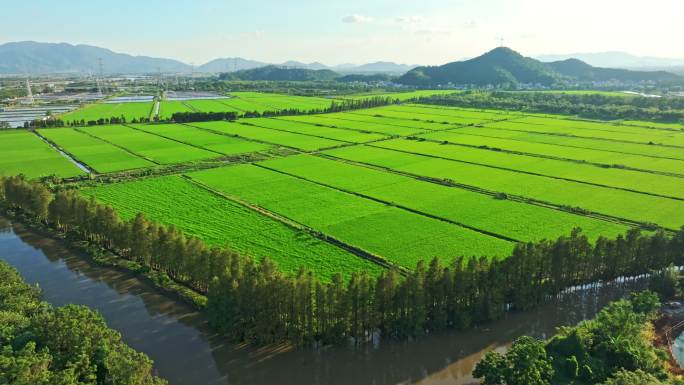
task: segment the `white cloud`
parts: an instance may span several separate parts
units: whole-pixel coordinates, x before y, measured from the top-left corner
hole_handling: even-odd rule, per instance
[[[409,24],[417,24],[422,22],[426,19],[420,16],[400,16],[395,19],[396,23]]]
[[[373,21],[373,18],[367,16],[356,14],[351,14],[353,15],[348,15],[342,18],[342,22],[352,24],[367,23]]]

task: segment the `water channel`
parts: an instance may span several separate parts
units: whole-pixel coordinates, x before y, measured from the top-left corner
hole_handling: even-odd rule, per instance
[[[223,384],[240,385],[266,385],[353,384],[386,385],[409,384],[434,385],[461,385],[477,383],[470,374],[475,364],[485,352],[491,349],[503,350],[516,338],[525,334],[547,338],[557,326],[574,324],[593,315],[608,302],[622,296],[629,291],[629,286],[606,286],[596,289],[575,292],[530,312],[509,314],[504,320],[473,330],[432,335],[408,342],[384,341],[378,346],[359,350],[343,347],[295,351],[279,347],[257,348],[236,345],[210,332],[204,316],[188,306],[164,295],[131,274],[96,265],[66,249],[55,240],[38,235],[23,226],[0,217],[0,258],[17,268],[27,282],[41,286],[45,300],[57,306],[73,303],[86,305],[101,312],[109,326],[119,331],[130,346],[149,355],[155,362],[156,371],[173,385]]]

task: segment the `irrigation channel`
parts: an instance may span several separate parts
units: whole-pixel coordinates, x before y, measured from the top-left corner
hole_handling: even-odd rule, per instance
[[[93,264],[83,257],[75,255],[53,239],[46,238],[0,216],[0,258],[17,268],[27,282],[41,286],[45,300],[57,306],[72,303],[87,305],[101,312],[109,326],[121,332],[125,342],[137,350],[147,353],[154,361],[158,374],[168,379],[171,385],[211,384],[252,385],[366,384],[379,385],[411,384],[432,385],[460,385],[477,383],[470,374],[476,363],[489,349],[505,350],[512,340],[524,334],[547,338],[557,326],[574,324],[593,315],[608,302],[624,295],[643,282],[638,281],[620,285],[607,285],[592,289],[574,291],[534,311],[508,314],[504,320],[470,331],[435,334],[406,342],[387,341],[362,349],[341,347],[294,351],[285,347],[255,348],[233,344],[210,331],[204,316],[186,305],[161,294],[147,283],[131,274]]]

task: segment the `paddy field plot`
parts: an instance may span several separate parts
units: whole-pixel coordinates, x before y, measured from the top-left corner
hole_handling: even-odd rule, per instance
[[[417,91],[389,93],[375,93],[355,94],[338,96],[341,99],[348,99],[361,100],[377,98],[390,98],[394,100],[404,101],[416,98],[451,94],[459,92],[454,90],[419,90]]]
[[[238,165],[188,174],[191,178],[217,190],[261,207],[328,235],[348,244],[385,258],[390,262],[408,268],[413,268],[418,260],[436,257],[447,263],[457,256],[506,256],[511,252],[514,243],[483,234],[448,223],[429,218],[390,206],[270,170],[254,165]]]
[[[134,127],[152,134],[158,135],[218,153],[225,155],[235,155],[263,151],[269,150],[270,146],[260,143],[252,142],[229,136],[214,133],[201,129],[187,125],[177,124],[152,124],[148,125],[135,125]]]
[[[394,124],[385,124],[376,120],[371,121],[371,119],[366,120],[362,118],[361,120],[357,121],[344,119],[344,115],[330,114],[322,115],[290,116],[281,117],[278,119],[311,124],[343,129],[359,130],[379,134],[391,136],[404,136],[418,134],[426,130],[408,125],[403,126]]]
[[[675,130],[684,131],[684,123],[667,123],[655,122],[641,121],[626,120],[619,122],[622,125],[626,125],[642,127],[646,127],[664,129],[671,129]]]
[[[379,146],[410,152],[416,150],[420,153],[476,164],[485,165],[539,175],[613,187],[641,192],[649,194],[669,196],[684,199],[684,178],[616,168],[606,168],[594,165],[577,163],[571,164],[564,160],[548,159],[535,156],[521,155],[483,149],[431,142],[419,142],[402,139],[382,142]],[[441,132],[432,134],[422,135],[421,138],[425,138],[448,142],[454,134]]]
[[[651,157],[644,155],[635,155],[614,151],[598,150],[566,145],[526,141],[524,136],[516,136],[509,138],[500,137],[505,135],[493,136],[499,133],[480,128],[466,131],[462,129],[421,135],[421,137],[437,140],[445,140],[451,143],[494,149],[517,152],[547,157],[566,159],[608,166],[627,167],[634,169],[684,175],[684,160]],[[565,167],[574,167],[569,164]]]
[[[354,111],[355,114],[399,119],[423,121],[430,123],[440,123],[446,125],[470,125],[479,124],[490,120],[487,118],[479,118],[465,117],[417,113],[410,110],[394,110],[387,107],[381,107],[379,108]]]
[[[348,278],[352,272],[366,271],[373,275],[377,274],[381,270],[379,266],[301,231],[293,229],[278,221],[205,190],[178,176],[170,176],[82,189],[83,194],[96,197],[99,201],[112,206],[126,219],[132,218],[139,212],[143,212],[148,218],[167,225],[173,225],[188,235],[195,236],[205,241],[208,245],[221,247],[226,246],[241,253],[259,258],[268,257],[276,262],[285,273],[296,273],[301,266],[315,272],[317,277],[327,280],[335,273],[340,273]]]
[[[96,126],[78,129],[83,132],[125,149],[133,153],[158,164],[166,164],[186,162],[219,157],[219,154],[198,148],[169,139],[131,128],[131,127],[119,125],[112,125],[108,126]]]
[[[338,125],[341,127],[353,124],[351,127],[360,126],[367,126],[371,128],[378,126],[377,130],[388,130],[392,134],[401,136],[410,135],[425,131],[438,131],[452,128],[455,126],[460,127],[460,125],[454,125],[441,123],[421,121],[420,119],[412,120],[392,118],[377,116],[370,116],[366,114],[355,114],[354,111],[319,115],[311,116],[320,119],[324,119],[320,122],[327,122],[331,124],[329,120],[334,120],[333,124]],[[295,119],[301,117],[291,117]],[[292,118],[290,117],[281,117],[284,118]]]
[[[493,121],[505,119],[515,119],[519,117],[520,113],[515,111],[511,112],[491,110],[479,110],[458,108],[454,107],[438,106],[430,106],[415,104],[408,104],[404,105],[396,105],[383,107],[384,110],[398,112],[407,112],[415,114],[419,118],[423,118],[428,115],[430,119],[438,119],[438,117],[454,117],[472,119],[479,121]]]
[[[249,92],[233,92],[232,95],[241,100],[263,106],[267,110],[271,111],[278,110],[296,109],[304,111],[321,110],[329,107],[332,103],[333,99],[314,97],[291,95],[269,93]]]
[[[511,126],[516,123],[506,122],[506,124],[501,123],[493,128],[491,124],[485,124],[484,127],[467,127],[459,128],[459,132],[469,134],[477,134],[491,136],[500,138],[520,140],[530,142],[552,144],[581,148],[614,152],[618,153],[647,156],[659,158],[675,159],[684,160],[684,148],[636,143],[623,142],[603,139],[557,135],[549,135],[548,133],[528,131],[520,129],[519,125]]]
[[[25,130],[5,130],[0,132],[0,176],[10,176],[23,174],[30,179],[52,175],[63,177],[71,177],[81,175],[86,173],[42,140],[37,135]]]
[[[186,101],[164,100],[160,102],[159,115],[159,119],[166,120],[171,119],[174,113],[196,112],[196,111],[186,104]]]
[[[90,104],[78,109],[60,116],[61,119],[67,122],[96,121],[99,119],[108,119],[112,117],[124,117],[129,122],[134,119],[138,120],[151,118],[150,117],[154,103],[150,102],[132,102],[128,103],[100,103]]]
[[[355,129],[334,128],[329,126],[304,120],[293,120],[269,118],[259,118],[255,119],[249,119],[248,122],[256,126],[314,136],[346,142],[357,143],[364,143],[388,138],[389,136]]]
[[[40,129],[39,133],[53,142],[70,154],[76,159],[98,173],[104,173],[149,167],[154,166],[154,163],[132,154],[122,149],[102,140],[85,134],[72,128],[52,128],[48,129]]]
[[[545,133],[557,135],[572,136],[583,138],[600,139],[623,142],[654,145],[663,144],[671,146],[684,146],[684,131],[655,129],[605,123],[543,118],[531,118],[527,117],[511,121],[485,124],[486,127],[538,133]]]
[[[491,196],[467,190],[421,181],[416,179],[379,170],[309,155],[298,155],[289,157],[273,159],[260,162],[262,166],[274,169],[331,187],[359,194],[441,218],[492,234],[522,242],[535,241],[542,239],[552,239],[568,234],[576,227],[582,228],[585,234],[594,241],[599,235],[612,236],[625,233],[628,227],[584,216],[508,200],[496,199]]]
[[[495,193],[503,193],[523,197],[559,206],[576,207],[593,212],[617,218],[643,223],[654,223],[667,228],[676,229],[684,225],[684,201],[659,197],[638,193],[533,175],[439,158],[430,154],[430,149],[423,146],[426,142],[414,142],[411,154],[394,149],[364,146],[360,147],[336,149],[324,152],[344,159],[372,164],[411,174],[446,180]]]
[[[238,136],[244,138],[292,148],[304,151],[313,151],[328,148],[336,147],[347,143],[334,140],[291,132],[280,131],[248,124],[242,124],[243,121],[235,122],[217,121],[215,122],[204,122],[190,123],[191,126],[210,130],[225,134]],[[249,120],[244,120],[244,122],[249,122]]]
[[[239,115],[245,111],[242,110],[229,105],[228,102],[232,99],[208,99],[204,100],[201,99],[197,100],[190,100],[182,102],[187,106],[194,111],[205,112],[234,112]]]

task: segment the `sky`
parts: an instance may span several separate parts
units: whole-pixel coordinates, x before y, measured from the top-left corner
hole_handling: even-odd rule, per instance
[[[0,9],[4,15],[0,27],[0,43],[15,41],[63,42],[94,45],[129,54],[167,57],[198,65],[219,57],[239,57],[277,63],[289,60],[309,62],[318,61],[328,65],[388,61],[409,64],[438,64],[477,56],[503,43],[527,56],[612,51],[622,51],[645,56],[684,58],[684,0],[409,0],[322,0],[314,1],[292,0],[121,0],[111,1],[89,0],[0,0]]]

